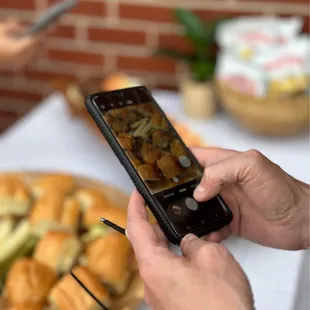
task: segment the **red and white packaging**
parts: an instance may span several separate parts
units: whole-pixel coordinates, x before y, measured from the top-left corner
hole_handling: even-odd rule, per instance
[[[255,55],[251,61],[253,65],[263,72],[268,82],[267,89],[268,94],[277,95],[293,94],[303,92],[308,92],[309,88],[310,64],[309,65],[310,55],[310,37],[307,35],[302,35],[294,39],[280,47],[278,47],[268,52]]]
[[[218,26],[216,34],[216,39],[222,50],[231,52],[242,59],[250,61],[255,54],[270,50],[276,47],[287,43],[299,33],[303,24],[301,17],[283,18],[279,18],[263,16],[258,16],[256,17],[241,17],[229,21],[223,22]]]
[[[252,66],[245,62],[239,59],[233,54],[226,52],[219,54],[216,70],[216,74],[217,80],[235,90],[242,93],[255,96],[264,96],[266,92],[264,80],[264,76],[261,70],[254,66]]]

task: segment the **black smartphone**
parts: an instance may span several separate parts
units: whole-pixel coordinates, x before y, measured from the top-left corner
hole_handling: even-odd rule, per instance
[[[53,24],[56,20],[69,11],[75,6],[78,4],[78,0],[66,0],[62,2],[58,2],[47,9],[47,11],[41,15],[39,19],[33,24],[31,26],[27,28],[25,32],[21,34],[21,37],[26,36],[33,35],[38,33],[46,29],[49,25]]]
[[[154,215],[169,241],[178,245],[183,237],[188,233],[192,233],[200,237],[228,225],[232,220],[232,213],[220,195],[204,203],[195,201],[192,194],[200,181],[204,171],[194,156],[184,143],[172,125],[147,88],[142,86],[94,94],[86,97],[86,106],[90,114],[110,145]]]

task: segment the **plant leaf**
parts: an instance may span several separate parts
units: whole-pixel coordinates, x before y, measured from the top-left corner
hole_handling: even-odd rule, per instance
[[[214,72],[215,67],[215,63],[214,62],[200,61],[195,61],[197,62],[193,62],[190,66],[191,72],[194,80],[201,82],[204,82],[208,80],[212,79]]]
[[[206,44],[212,45],[215,41],[216,34],[216,30],[218,26],[220,23],[229,19],[230,19],[229,17],[225,16],[223,17],[221,17],[213,21],[209,22],[206,26],[206,34],[207,32],[206,39]]]
[[[205,44],[207,36],[207,33],[205,25],[201,19],[196,15],[190,11],[186,10],[182,8],[179,8],[175,10],[175,15],[177,20],[180,24],[184,26],[186,35],[188,39],[192,41],[198,49],[202,48]]]

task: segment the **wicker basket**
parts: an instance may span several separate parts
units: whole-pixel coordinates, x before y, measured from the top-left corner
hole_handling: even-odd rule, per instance
[[[255,133],[272,136],[287,136],[303,132],[309,130],[309,96],[305,95],[297,96],[293,98],[276,98],[258,97],[242,94],[217,81],[217,91],[222,104],[229,114],[242,126]]]

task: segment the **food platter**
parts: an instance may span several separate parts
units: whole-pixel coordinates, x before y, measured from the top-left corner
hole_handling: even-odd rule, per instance
[[[71,268],[87,287],[112,310],[136,310],[144,297],[143,284],[139,276],[132,248],[126,237],[100,223],[100,217],[106,217],[124,228],[126,221],[126,209],[129,197],[120,190],[110,185],[89,178],[57,172],[32,172],[0,173],[0,310],[64,310],[75,309],[79,310],[102,309],[96,303],[69,274]]]

